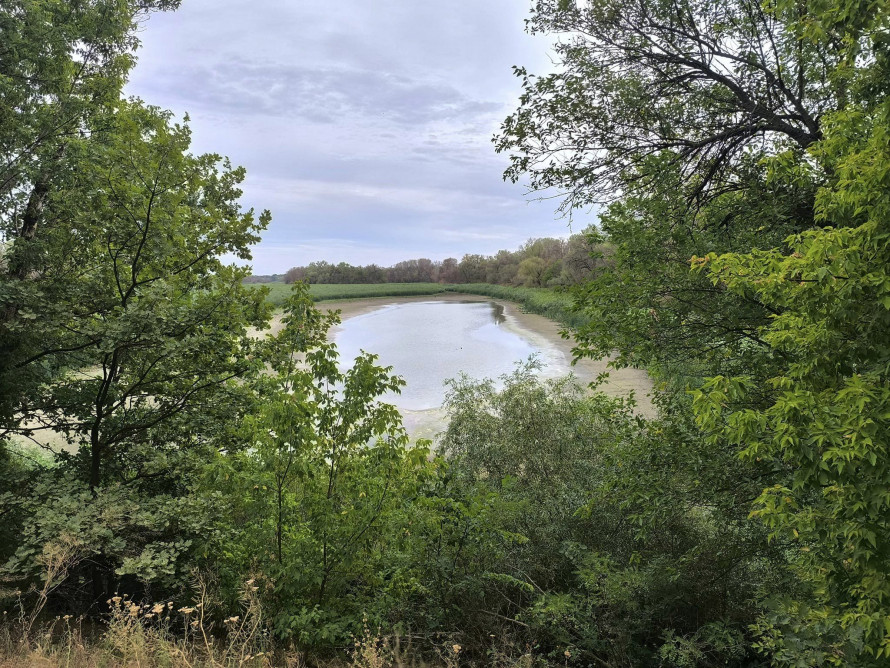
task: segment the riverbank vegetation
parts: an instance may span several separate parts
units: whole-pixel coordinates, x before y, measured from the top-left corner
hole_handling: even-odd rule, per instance
[[[585,316],[574,311],[574,301],[570,293],[566,290],[509,286],[481,283],[469,283],[447,286],[447,291],[485,296],[516,302],[523,311],[543,316],[570,327],[579,326],[585,322]]]
[[[387,283],[383,284],[314,284],[309,286],[309,293],[314,301],[346,300],[382,297],[418,296],[439,294],[445,291],[445,287],[438,283]],[[268,289],[267,301],[278,308],[283,305],[291,293],[292,289],[291,285],[281,282],[256,284]]]
[[[586,323],[586,316],[575,311],[573,297],[569,291],[544,288],[530,288],[479,283],[455,284],[425,283],[384,283],[380,284],[313,284],[309,286],[309,294],[314,302],[385,297],[420,296],[453,293],[486,296],[515,302],[523,311],[543,316],[570,327],[578,327]],[[275,307],[281,307],[290,295],[291,287],[283,283],[265,283],[260,285],[268,289],[266,300]]]
[[[881,666],[890,656],[890,275],[890,44],[886,6],[842,0],[808,3],[538,0],[529,29],[558,36],[559,69],[540,78],[518,68],[523,94],[496,141],[511,161],[507,176],[564,196],[565,211],[600,206],[599,227],[585,235],[586,249],[610,248],[610,258],[571,290],[580,354],[658,370],[664,379],[653,419],[639,417],[628,402],[585,391],[568,380],[543,381],[530,363],[499,380],[458,377],[447,388],[448,425],[439,448],[411,440],[384,394],[406,388],[368,352],[343,367],[326,335],[338,318],[315,307],[309,286],[296,281],[283,300],[281,331],[267,334],[273,304],[225,257],[246,259],[271,217],[239,207],[244,171],[218,156],[191,153],[189,129],[167,112],[122,96],[140,19],[179,4],[169,0],[55,2],[20,0],[0,5],[0,211],[3,237],[0,300],[0,665],[280,666],[323,665],[665,666]],[[444,285],[549,308],[568,296],[523,285],[498,286]]]

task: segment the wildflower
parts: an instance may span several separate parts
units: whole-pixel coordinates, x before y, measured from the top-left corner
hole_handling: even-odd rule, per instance
[[[188,615],[196,611],[194,607],[184,607],[177,610],[180,612],[186,615]]]
[[[110,599],[115,603],[119,603],[122,601],[122,597],[118,596],[115,596]]]
[[[453,650],[455,654],[457,654],[461,651],[462,647],[458,644],[454,644],[452,647]]]
[[[164,609],[164,605],[161,603],[157,603],[152,607],[151,612],[155,614],[160,614]]]
[[[567,659],[571,657],[571,653],[568,649],[564,651],[564,655]]]

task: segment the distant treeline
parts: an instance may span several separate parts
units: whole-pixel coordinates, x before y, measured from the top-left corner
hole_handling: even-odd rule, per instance
[[[425,258],[406,260],[389,267],[375,265],[355,266],[344,262],[333,264],[326,261],[313,262],[306,266],[293,267],[282,276],[285,284],[305,279],[312,284],[438,283],[449,284],[483,283],[531,287],[550,287],[576,284],[589,278],[597,268],[605,265],[611,253],[608,245],[596,242],[589,232],[572,235],[567,239],[547,238],[531,239],[515,251],[502,250],[494,255],[467,254],[459,261],[455,258],[436,261]]]
[[[270,275],[252,275],[244,279],[244,283],[250,284],[263,283],[268,283],[281,282],[285,280],[285,274],[272,274]]]

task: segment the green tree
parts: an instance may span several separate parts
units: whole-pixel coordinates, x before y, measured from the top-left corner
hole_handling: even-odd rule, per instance
[[[29,336],[26,329],[13,327],[26,297],[15,292],[27,292],[34,274],[45,270],[43,233],[70,222],[48,212],[51,198],[59,198],[61,185],[89,142],[106,131],[102,120],[117,105],[125,78],[133,62],[133,52],[138,42],[134,29],[150,11],[176,8],[179,0],[89,0],[74,3],[39,0],[11,0],[0,7],[0,169],[0,237],[3,257],[0,281],[4,291],[0,315],[0,410],[7,419],[17,399],[48,377],[40,365],[21,365],[22,360],[34,354],[33,346],[41,346],[39,335]]]
[[[101,119],[104,131],[64,157],[64,178],[57,179],[45,210],[46,219],[57,221],[32,242],[39,251],[41,271],[3,282],[0,297],[18,313],[4,325],[7,336],[32,343],[18,346],[13,371],[39,366],[46,379],[18,401],[16,417],[7,422],[6,433],[23,436],[45,446],[51,432],[65,437],[66,449],[54,453],[58,466],[35,472],[33,490],[16,501],[30,508],[12,571],[23,576],[33,573],[35,555],[62,532],[70,532],[81,546],[82,559],[89,557],[94,602],[103,600],[116,576],[132,571],[127,562],[161,561],[169,565],[167,576],[183,575],[181,556],[189,551],[191,540],[163,521],[185,495],[204,451],[228,439],[227,430],[252,401],[239,380],[253,375],[260,366],[247,326],[261,326],[270,315],[262,292],[252,292],[240,284],[249,271],[224,263],[226,253],[246,258],[269,217],[241,211],[237,202],[244,173],[214,155],[189,155],[189,128],[171,124],[168,113],[131,101]],[[169,501],[167,513],[156,507]]]
[[[766,8],[750,0],[719,4],[639,1],[628,4],[602,0],[586,3],[546,0],[536,3],[529,29],[559,36],[556,52],[563,66],[553,74],[537,78],[520,69],[524,91],[518,111],[505,121],[496,147],[511,154],[510,179],[528,178],[535,190],[555,188],[566,194],[563,211],[611,201],[613,205],[600,213],[601,242],[607,240],[615,247],[614,267],[588,283],[577,295],[590,325],[578,333],[581,352],[600,358],[618,351],[620,364],[679,366],[685,360],[696,360],[686,372],[700,378],[737,364],[769,364],[755,330],[775,314],[751,295],[740,298],[688,271],[688,258],[706,253],[781,246],[787,235],[813,227],[813,194],[824,176],[818,169],[792,181],[770,180],[760,159],[783,150],[803,161],[803,151],[821,137],[820,118],[850,96],[847,82],[833,74],[846,57],[831,39],[807,40],[802,33],[807,21],[788,3]]]
[[[885,101],[872,109],[850,108],[824,119],[826,137],[813,152],[815,158],[833,167],[833,183],[819,191],[816,211],[825,228],[796,235],[788,240],[792,252],[770,251],[706,256],[695,263],[699,272],[736,293],[753,294],[782,310],[759,334],[782,361],[767,380],[769,403],[745,408],[751,394],[763,392],[749,375],[714,377],[695,397],[699,419],[708,430],[737,444],[746,460],[769,460],[789,471],[789,477],[762,491],[754,510],[777,537],[793,542],[796,571],[808,586],[807,595],[778,599],[776,614],[763,624],[764,644],[781,661],[798,665],[883,665],[890,654],[890,616],[887,575],[890,570],[890,452],[890,392],[887,342],[890,338],[890,234],[886,228],[890,213],[888,192],[890,107]]]
[[[510,539],[484,556],[488,577],[477,577],[476,600],[468,612],[506,622],[498,632],[533,644],[561,661],[567,646],[575,660],[600,665],[752,665],[756,660],[747,626],[757,620],[756,595],[760,587],[784,588],[781,550],[766,544],[766,530],[748,521],[744,501],[759,493],[760,483],[729,447],[718,452],[702,438],[689,417],[667,405],[665,418],[648,423],[634,416],[628,404],[600,395],[589,396],[570,378],[546,382],[535,376],[534,366],[525,366],[502,380],[502,390],[492,381],[474,381],[466,377],[452,383],[447,403],[451,419],[442,444],[457,482],[453,498],[489,493],[499,511],[487,517],[488,525]]]
[[[541,287],[544,275],[548,267],[547,262],[543,259],[539,257],[528,257],[519,263],[517,271],[517,277],[526,287]]]
[[[601,224],[615,250],[614,267],[579,290],[578,305],[591,319],[580,335],[580,353],[604,356],[617,349],[620,362],[650,366],[670,380],[701,386],[692,406],[706,438],[717,452],[741,452],[740,479],[761,486],[753,511],[787,548],[798,581],[778,591],[760,622],[761,648],[778,663],[792,665],[878,665],[887,653],[885,526],[886,317],[884,287],[887,151],[887,7],[856,2],[703,4],[675,2],[539,2],[531,28],[567,35],[558,49],[564,68],[539,79],[520,71],[526,89],[518,111],[505,122],[498,148],[513,151],[510,177],[530,176],[534,188],[558,187],[568,194],[564,209],[611,199]]]
[[[330,645],[361,632],[361,614],[381,605],[385,553],[392,540],[390,516],[406,507],[428,468],[426,443],[411,447],[397,410],[381,396],[402,389],[404,382],[376,364],[374,356],[364,353],[342,372],[334,345],[326,341],[328,329],[339,321],[338,313],[322,313],[315,309],[305,284],[296,283],[284,309],[284,329],[266,342],[272,372],[254,380],[255,391],[262,400],[257,411],[244,422],[244,437],[248,446],[240,455],[221,458],[210,489],[223,489],[231,504],[225,515],[232,538],[221,564],[238,577],[251,575],[270,587],[266,595],[276,633],[305,647]]]
[[[582,3],[569,0],[538,0],[529,23],[530,32],[558,35],[556,53],[562,65],[557,72],[539,78],[517,67],[524,89],[518,111],[506,120],[496,147],[511,152],[512,165],[506,175],[515,180],[529,176],[534,189],[558,188],[565,193],[564,210],[612,199],[646,182],[640,180],[654,172],[644,164],[650,156],[668,157],[679,168],[689,197],[697,200],[732,189],[733,170],[749,149],[757,152],[764,141],[802,150],[821,138],[820,116],[843,101],[848,94],[844,79],[832,76],[845,59],[828,24],[822,40],[803,39],[802,31],[812,16],[792,2],[765,7],[755,0],[735,0],[725,3],[596,0]]]

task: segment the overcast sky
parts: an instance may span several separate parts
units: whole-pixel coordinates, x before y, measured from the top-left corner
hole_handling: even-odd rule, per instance
[[[567,221],[554,216],[554,201],[534,202],[522,186],[501,181],[507,158],[494,153],[491,138],[506,115],[515,107],[520,85],[510,67],[521,64],[534,73],[550,70],[547,39],[529,37],[523,30],[529,7],[525,0],[453,0],[449,2],[340,0],[185,0],[178,12],[153,15],[141,32],[143,45],[127,91],[153,104],[191,115],[195,150],[217,152],[248,168],[244,204],[273,212],[273,222],[253,254],[255,273],[274,273],[318,259],[387,265],[415,257],[443,258],[515,248],[529,237],[566,236]]]

